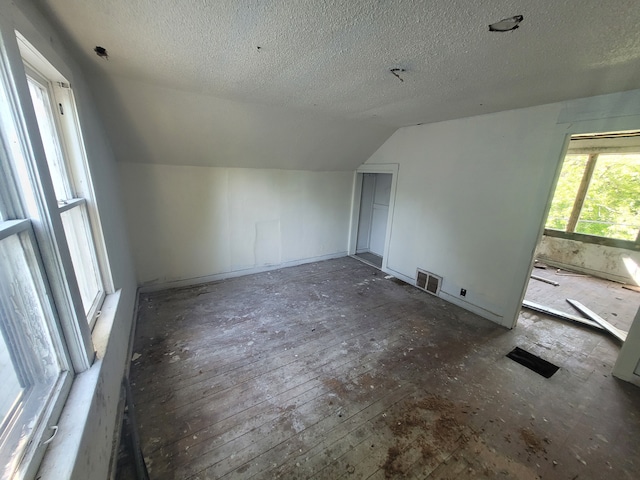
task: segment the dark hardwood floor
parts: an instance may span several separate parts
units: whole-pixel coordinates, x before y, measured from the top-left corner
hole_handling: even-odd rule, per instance
[[[619,346],[605,335],[528,312],[521,315],[518,327],[510,331],[401,282],[353,258],[342,258],[209,284],[140,295],[131,379],[143,450],[152,479],[391,478],[633,479],[640,470],[640,389],[610,377]],[[549,380],[504,356],[517,345],[561,367]]]

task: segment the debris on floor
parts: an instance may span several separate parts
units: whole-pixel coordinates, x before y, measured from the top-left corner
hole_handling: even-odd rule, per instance
[[[588,277],[588,275],[575,273],[561,273],[562,271],[561,269],[557,269],[556,271],[556,275],[560,276],[571,277]]]
[[[542,282],[550,284],[554,286],[559,286],[559,283],[555,281],[542,277],[535,275],[531,275],[531,278]]]
[[[560,319],[581,325],[587,326],[597,330],[605,330],[602,326],[591,320],[580,317],[555,309],[551,307],[542,305],[528,300],[523,300],[523,307],[541,313]]]
[[[516,327],[509,330],[396,279],[357,284],[374,276],[373,267],[348,257],[231,279],[195,287],[141,294],[140,304],[151,306],[138,311],[134,351],[143,355],[130,366],[145,461],[153,478],[252,478],[256,480],[279,478],[417,478],[469,480],[504,478],[514,480],[614,478],[635,478],[640,468],[637,455],[640,439],[640,390],[609,375],[619,349],[610,339],[595,332],[557,322],[541,321],[543,317],[523,310]],[[535,301],[564,310],[567,298],[589,298],[589,305],[621,329],[632,297],[638,296],[615,286],[615,309],[576,286],[584,278],[568,278],[552,289],[538,281],[529,284],[541,294]],[[562,367],[549,381],[503,357],[518,344]],[[547,304],[551,291],[559,299]],[[178,354],[182,360],[169,362]]]
[[[599,324],[605,330],[617,339],[622,342],[626,341],[627,336],[627,332],[617,328],[589,309],[579,302],[571,299],[566,300],[575,308],[592,320]]]

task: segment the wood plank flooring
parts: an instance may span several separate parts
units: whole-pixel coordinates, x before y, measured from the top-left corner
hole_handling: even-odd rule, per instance
[[[152,479],[284,479],[471,478],[602,478],[635,478],[637,452],[640,448],[640,390],[609,377],[617,346],[596,333],[531,315],[523,316],[517,329],[509,331],[398,281],[355,259],[343,258],[193,287],[146,294],[140,297],[134,352],[140,355],[131,365],[131,379],[143,450]],[[561,366],[561,370],[548,380],[504,357],[516,344]]]
[[[583,317],[582,313],[575,309],[567,302],[567,298],[574,299],[582,303],[610,323],[627,332],[640,306],[640,293],[635,291],[623,288],[623,284],[573,272],[561,270],[549,266],[545,269],[535,268],[532,274],[560,283],[557,287],[534,279],[530,279],[525,298],[528,300],[546,305],[568,313]]]

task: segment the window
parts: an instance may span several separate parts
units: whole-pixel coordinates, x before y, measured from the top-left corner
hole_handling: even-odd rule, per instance
[[[617,242],[596,241],[599,243],[626,246],[639,243],[640,221],[640,134],[636,132],[613,132],[608,134],[578,135],[571,138],[568,151],[563,164],[546,225],[545,234],[559,236],[556,232],[567,232],[569,238],[578,238],[587,241],[591,237],[613,240]]]
[[[40,421],[57,401],[62,401],[70,384],[69,363],[59,339],[54,310],[48,299],[48,293],[29,220],[4,222],[0,226],[0,313],[2,338],[0,342],[0,373],[3,384],[0,396],[0,417],[2,421],[2,448],[0,452],[0,465],[5,466],[1,478],[9,478],[20,465],[38,433],[45,425],[40,425]]]
[[[89,368],[94,357],[90,328],[98,315],[105,296],[105,285],[110,285],[97,213],[72,92],[67,81],[18,34],[21,53],[25,56],[26,69],[7,53],[6,43],[13,42],[14,51],[18,47],[3,29],[0,38],[0,376],[0,479],[34,478],[49,440],[57,431],[56,423],[68,394],[75,374]]]
[[[73,115],[74,111],[70,89],[67,82],[53,83],[42,76],[27,64],[27,80],[48,165],[77,281],[80,290],[85,316],[92,327],[94,323],[105,295],[87,209],[87,200],[78,186],[82,184],[83,177],[82,159],[77,159],[73,164],[70,160],[70,150],[64,143],[79,142],[79,134],[74,127],[74,122],[65,132],[63,123],[58,121],[58,116]]]

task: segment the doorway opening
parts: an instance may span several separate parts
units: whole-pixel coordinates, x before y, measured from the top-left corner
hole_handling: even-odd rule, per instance
[[[623,332],[625,338],[640,304],[640,131],[625,131],[573,135],[570,139],[545,225],[544,233],[535,251],[534,266],[525,294],[524,306],[530,311],[541,305],[547,313],[579,324],[581,328],[594,328],[606,334],[607,328],[601,328],[604,322]],[[575,307],[575,303],[582,304],[598,317],[593,325],[594,319]]]
[[[393,175],[389,173],[362,173],[362,180],[355,252],[355,257],[382,270],[386,242]]]

